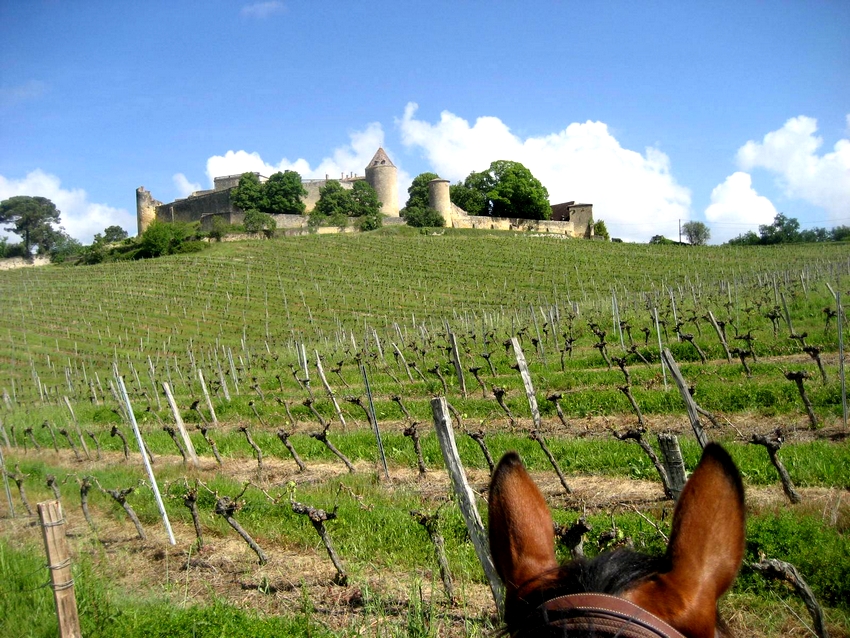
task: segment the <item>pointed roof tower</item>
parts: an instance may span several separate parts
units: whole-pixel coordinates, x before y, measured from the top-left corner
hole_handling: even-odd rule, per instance
[[[376,152],[369,164],[369,167],[387,166],[395,168],[394,164],[392,162],[382,147],[380,147]]]
[[[392,162],[383,148],[379,148],[368,165],[365,169],[365,179],[377,192],[379,201],[382,202],[382,213],[389,216],[398,217],[399,215],[397,167]]]

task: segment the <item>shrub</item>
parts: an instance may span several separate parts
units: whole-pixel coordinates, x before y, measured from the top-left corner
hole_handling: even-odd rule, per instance
[[[414,227],[442,227],[446,224],[442,214],[431,208],[424,208],[415,206],[406,208],[404,217],[408,225]]]

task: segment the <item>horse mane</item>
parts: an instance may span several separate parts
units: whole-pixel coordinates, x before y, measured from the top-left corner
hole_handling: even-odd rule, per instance
[[[548,600],[561,596],[579,593],[599,593],[617,595],[660,572],[669,570],[669,560],[664,556],[656,557],[626,549],[621,549],[601,554],[591,559],[577,559],[559,566],[526,584],[521,588],[522,592],[506,611],[505,621],[509,633],[515,633],[526,623],[529,616],[542,604]]]

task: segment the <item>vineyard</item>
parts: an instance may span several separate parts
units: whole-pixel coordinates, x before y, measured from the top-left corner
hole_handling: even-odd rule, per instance
[[[665,454],[672,444],[690,471],[700,456],[699,432],[725,445],[742,471],[747,489],[747,556],[735,589],[721,602],[721,613],[740,636],[807,636],[817,623],[788,582],[767,578],[753,565],[767,558],[793,563],[818,600],[830,636],[850,635],[850,457],[842,357],[850,332],[840,307],[850,295],[850,249],[841,243],[738,247],[653,246],[580,241],[525,233],[390,228],[372,233],[299,237],[212,245],[202,253],[98,266],[29,268],[0,272],[0,440],[7,492],[0,499],[0,635],[55,636],[56,620],[34,504],[59,497],[66,517],[81,624],[85,636],[354,635],[485,635],[497,628],[496,607],[453,491],[435,430],[432,398],[445,396],[463,466],[485,523],[489,471],[505,450],[517,449],[553,508],[560,559],[629,545],[646,552],[663,551],[676,489]],[[15,621],[25,615],[33,620],[24,631]]]

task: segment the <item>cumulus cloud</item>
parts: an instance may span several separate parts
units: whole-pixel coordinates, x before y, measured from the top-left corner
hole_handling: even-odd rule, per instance
[[[717,242],[724,242],[748,230],[739,226],[736,230],[722,224],[748,225],[754,228],[758,225],[771,223],[778,212],[769,199],[758,194],[752,186],[751,176],[744,172],[735,172],[722,183],[713,189],[711,195],[711,203],[705,211],[706,220],[712,224],[712,241]]]
[[[493,160],[511,160],[521,162],[546,186],[553,204],[571,200],[593,203],[595,219],[603,219],[612,235],[632,240],[646,241],[654,234],[675,234],[679,219],[690,218],[691,192],[677,183],[671,172],[669,158],[657,148],[649,147],[642,153],[622,147],[603,122],[572,123],[566,129],[546,136],[522,138],[513,133],[508,126],[497,117],[479,117],[473,124],[449,111],[442,111],[439,122],[433,124],[416,118],[417,105],[411,102],[397,123],[405,146],[421,149],[436,172],[446,179],[456,181],[464,178],[472,171],[485,170]]]
[[[262,19],[266,18],[273,14],[282,12],[286,9],[282,1],[266,1],[243,6],[240,11],[241,16]]]
[[[350,133],[350,143],[339,147],[313,167],[308,160],[301,158],[294,160],[284,158],[275,164],[265,161],[258,153],[241,150],[236,151],[230,150],[223,155],[216,155],[208,159],[206,172],[211,188],[215,177],[240,174],[246,172],[256,172],[268,176],[279,171],[293,170],[299,173],[303,179],[337,178],[352,173],[361,175],[378,148],[384,145],[384,133],[380,123],[370,123],[364,130]],[[413,178],[399,167],[399,192],[406,202],[406,190]]]
[[[183,173],[178,173],[172,176],[180,198],[186,198],[194,192],[202,190],[202,186],[198,183],[190,182]]]
[[[0,201],[19,195],[40,196],[50,199],[60,212],[60,223],[70,235],[85,244],[91,243],[95,233],[101,232],[108,226],[119,225],[133,235],[138,231],[135,215],[125,210],[89,201],[86,191],[82,189],[68,189],[62,188],[60,179],[37,168],[21,179],[11,179],[0,175]]]
[[[790,198],[800,199],[826,210],[831,219],[837,220],[846,217],[850,198],[850,139],[841,139],[835,144],[832,151],[818,156],[818,151],[823,144],[823,139],[817,135],[817,119],[800,116],[788,120],[780,129],[767,133],[761,142],[749,141],[737,151],[737,161],[742,170],[749,171],[755,168],[763,168],[775,174],[777,182],[785,195]]]

